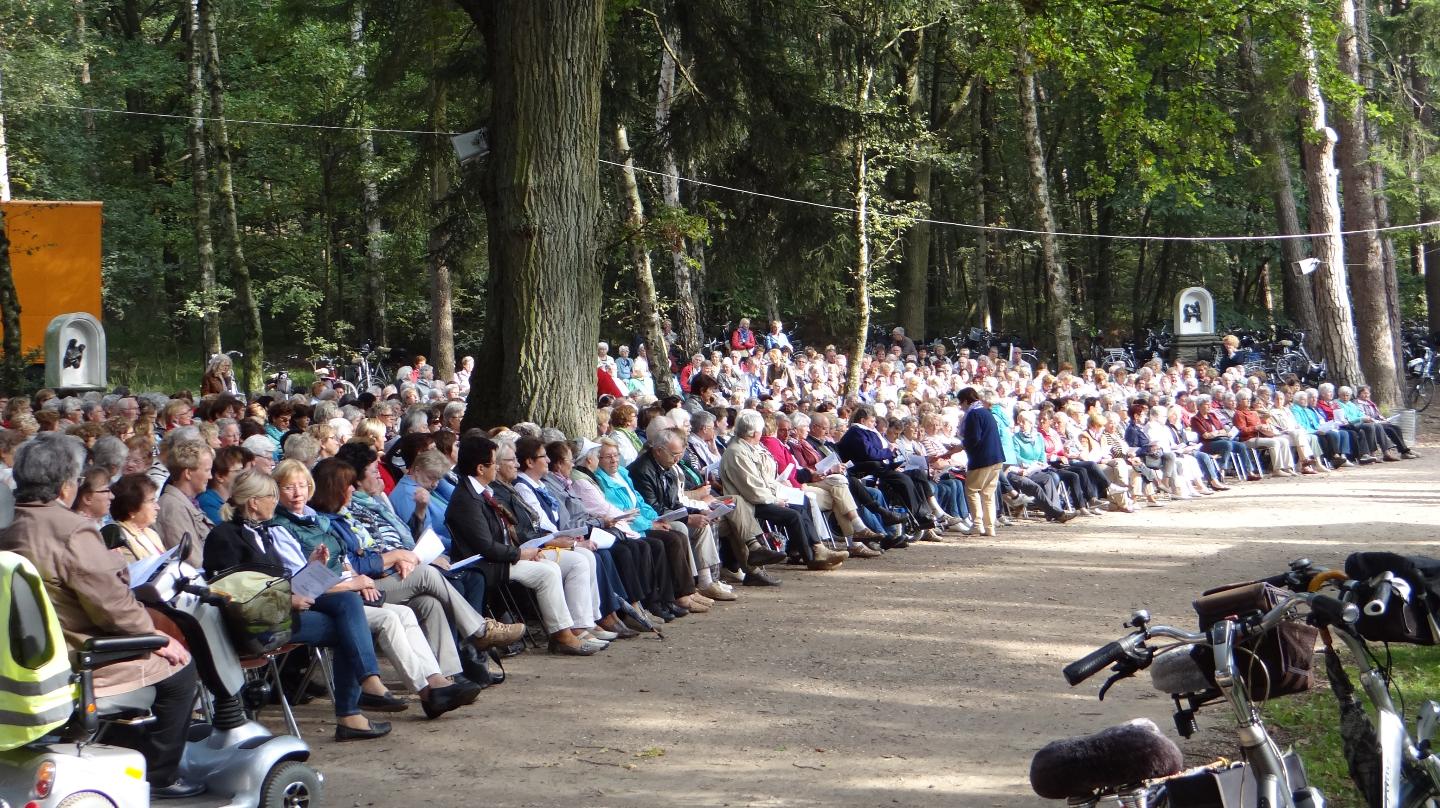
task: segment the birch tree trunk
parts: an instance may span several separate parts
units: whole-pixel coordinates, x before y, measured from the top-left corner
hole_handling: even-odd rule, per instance
[[[486,339],[478,356],[463,427],[490,427],[526,420],[560,429],[572,437],[594,436],[596,388],[594,348],[598,337],[600,295],[597,229],[601,213],[598,176],[601,79],[604,59],[605,9],[604,0],[532,0],[495,3],[490,0],[456,0],[484,33],[491,90],[488,173],[485,183],[490,259]]]
[[[203,64],[206,58],[204,33],[200,29],[198,0],[180,0],[180,10],[186,43],[187,67],[187,94],[190,116],[187,130],[190,155],[193,204],[193,223],[202,305],[205,310],[202,318],[204,351],[207,358],[221,352],[219,313],[215,310],[216,278],[212,229],[205,126],[205,94],[203,80]]]
[[[242,344],[244,356],[239,370],[248,392],[259,392],[263,387],[263,334],[259,310],[253,290],[251,275],[241,241],[233,179],[232,159],[225,113],[225,90],[218,51],[218,39],[214,18],[214,0],[199,0],[200,27],[206,42],[206,70],[212,116],[215,120],[212,133],[216,161],[217,187],[222,209],[222,217],[236,297],[242,328]]]
[[[672,50],[678,53],[680,32],[678,26],[671,24],[664,27],[664,35],[670,47],[662,48],[655,112],[655,129],[664,144],[662,191],[665,206],[676,211],[682,210],[678,165],[669,129],[671,112],[676,93],[677,62]],[[686,357],[703,349],[703,342],[698,290],[684,235],[678,231],[671,236],[669,246],[675,289],[674,312],[676,330],[683,342]]]
[[[1070,297],[1069,278],[1060,261],[1058,240],[1054,234],[1056,229],[1051,202],[1045,157],[1038,120],[1037,99],[1032,60],[1027,48],[1022,45],[1020,50],[1019,79],[1019,92],[1026,153],[1032,197],[1041,240],[1045,282],[1048,323],[1054,341],[1058,364],[1076,363],[1069,309]]]
[[[1318,62],[1308,17],[1303,17],[1301,23],[1301,54],[1304,67],[1297,79],[1298,91],[1306,116],[1303,140],[1310,231],[1319,235],[1313,238],[1312,256],[1320,262],[1312,277],[1315,300],[1318,348],[1327,361],[1331,381],[1352,386],[1364,383],[1355,340],[1355,331],[1347,278],[1344,244],[1341,232],[1338,181],[1334,158],[1337,135],[1326,123],[1326,105],[1320,88]]]
[[[1372,396],[1380,407],[1388,410],[1401,405],[1396,332],[1392,329],[1380,239],[1374,231],[1377,225],[1373,168],[1370,161],[1363,95],[1356,94],[1337,111],[1336,126],[1339,137],[1339,167],[1344,189],[1343,201],[1345,229],[1351,233],[1346,238],[1345,260],[1349,277],[1361,368],[1372,389]],[[1346,77],[1358,85],[1361,78],[1354,0],[1341,0],[1339,12],[1338,67]]]
[[[615,131],[616,148],[623,166],[622,175],[626,206],[626,225],[631,260],[635,274],[640,319],[651,359],[649,363],[658,397],[681,392],[671,373],[666,343],[664,339],[650,253],[645,243],[643,233],[646,223],[627,132],[624,124],[617,124]]]
[[[862,377],[861,361],[865,353],[868,332],[871,316],[870,286],[869,199],[868,187],[869,177],[865,115],[872,89],[875,69],[868,59],[861,58],[859,81],[856,92],[856,130],[853,137],[852,155],[854,216],[853,220],[856,243],[856,264],[854,274],[854,291],[856,308],[856,323],[847,367],[846,396],[859,394]]]
[[[7,202],[11,200],[11,188],[8,169],[8,149],[6,139],[5,117],[4,110],[3,70],[0,70],[0,202]]]
[[[375,147],[373,133],[366,128],[361,134],[359,146],[363,217],[365,222],[365,286],[368,309],[369,334],[379,345],[388,345],[387,291],[383,270],[383,229],[379,214],[379,201]],[[365,23],[363,3],[356,0],[352,11],[351,28],[351,40],[355,60],[352,75],[357,87],[364,89],[367,74],[364,49],[364,31]],[[368,123],[362,99],[359,120],[361,127]]]

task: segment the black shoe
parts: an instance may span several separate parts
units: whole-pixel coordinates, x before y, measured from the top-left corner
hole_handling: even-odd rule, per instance
[[[876,514],[884,525],[891,526],[901,525],[906,522],[906,518],[888,509],[883,509]]]
[[[481,688],[468,680],[463,683],[459,682],[442,688],[431,688],[427,694],[428,698],[422,698],[422,708],[427,718],[434,719],[445,713],[474,702],[479,695]]]
[[[200,795],[206,791],[206,786],[202,783],[192,783],[178,778],[172,783],[163,787],[151,786],[150,791],[151,800],[181,799]]]
[[[684,617],[690,614],[689,610],[677,603],[667,604],[667,610],[675,617]]]
[[[376,739],[388,735],[391,730],[391,723],[371,720],[369,729],[357,729],[342,725],[336,725],[335,740],[341,742]]]
[[[887,535],[881,542],[880,546],[882,550],[898,549],[904,546],[908,546],[908,543],[903,535],[897,536]]]
[[[523,653],[527,649],[523,638],[498,651],[500,658],[507,658],[517,656]]]
[[[778,563],[786,559],[786,554],[757,544],[748,547],[747,558],[748,563],[755,566],[762,566],[768,564]]]
[[[408,703],[388,692],[382,696],[378,696],[362,693],[359,700],[359,706],[362,710],[376,712],[401,712],[408,709]]]
[[[742,584],[744,586],[771,587],[780,586],[781,582],[764,571],[758,568],[748,571]]]
[[[465,679],[483,688],[493,684],[493,674],[487,665],[488,653],[476,649],[468,644],[462,644],[459,649],[463,675]]]

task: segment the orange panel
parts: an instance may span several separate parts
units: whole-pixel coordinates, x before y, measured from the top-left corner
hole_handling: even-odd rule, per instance
[[[25,351],[43,347],[46,328],[55,315],[84,311],[102,320],[101,282],[101,202],[12,201],[3,204],[10,245],[11,266],[21,305],[22,346]]]

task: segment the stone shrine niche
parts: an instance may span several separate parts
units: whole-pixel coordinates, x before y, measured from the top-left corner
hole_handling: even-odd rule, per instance
[[[100,322],[92,315],[82,312],[60,315],[51,320],[45,335],[45,384],[49,388],[71,390],[104,390],[107,386],[107,349],[105,332]]]
[[[1214,308],[1213,298],[1207,290],[1201,287],[1190,287],[1181,291],[1176,297],[1173,334],[1180,336],[1213,335],[1215,331]]]

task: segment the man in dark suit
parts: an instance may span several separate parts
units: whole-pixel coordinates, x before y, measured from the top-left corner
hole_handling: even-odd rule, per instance
[[[445,521],[452,538],[452,560],[459,561],[478,554],[483,558],[472,565],[485,574],[487,591],[495,592],[511,580],[534,591],[549,640],[551,653],[590,656],[605,646],[578,638],[573,630],[575,626],[566,602],[561,571],[557,564],[539,559],[539,548],[521,548],[511,518],[502,508],[489,488],[496,476],[496,444],[480,434],[461,438],[456,468],[461,477],[446,511]]]

